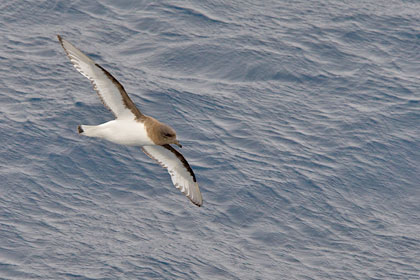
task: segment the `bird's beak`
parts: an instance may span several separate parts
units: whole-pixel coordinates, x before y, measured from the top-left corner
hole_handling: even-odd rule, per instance
[[[180,147],[181,149],[182,147],[182,146],[177,139],[176,142],[174,144]]]

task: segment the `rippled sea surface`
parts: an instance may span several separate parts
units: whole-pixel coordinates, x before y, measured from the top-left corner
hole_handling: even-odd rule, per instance
[[[0,1],[0,279],[419,279],[420,266],[420,3],[416,1],[121,1],[14,1]],[[168,173],[135,147],[127,147],[77,135],[78,124],[100,124],[113,118],[102,105],[88,81],[73,68],[57,40],[56,34],[62,35],[111,72],[123,85],[142,112],[174,127],[183,146],[182,152],[194,169],[204,197],[204,206],[198,209],[173,187]]]

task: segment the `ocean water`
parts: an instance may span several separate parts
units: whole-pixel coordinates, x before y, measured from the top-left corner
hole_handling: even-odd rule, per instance
[[[420,4],[416,1],[196,1],[11,1],[0,1],[0,279],[420,279]],[[183,147],[182,152],[196,173],[204,199],[203,207],[197,208],[172,186],[169,174],[135,147],[126,147],[99,140],[78,136],[76,128],[78,124],[100,124],[113,118],[102,105],[88,81],[72,67],[55,37],[60,34],[105,67],[121,82],[140,109],[175,128]]]

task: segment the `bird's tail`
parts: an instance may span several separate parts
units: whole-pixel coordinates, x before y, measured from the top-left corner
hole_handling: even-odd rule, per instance
[[[83,125],[79,125],[77,128],[79,134],[86,136],[96,136],[94,133],[96,129],[97,126]]]

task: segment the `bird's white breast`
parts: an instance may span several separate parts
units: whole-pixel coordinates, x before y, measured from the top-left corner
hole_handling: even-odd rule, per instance
[[[118,144],[126,145],[130,146],[134,146],[155,145],[149,137],[148,138],[147,132],[143,123],[133,120],[120,120],[116,119],[103,124],[97,126],[96,136]]]

